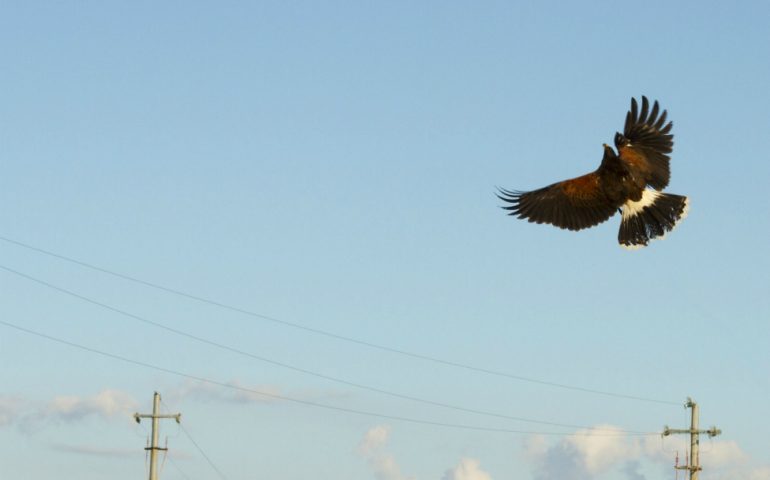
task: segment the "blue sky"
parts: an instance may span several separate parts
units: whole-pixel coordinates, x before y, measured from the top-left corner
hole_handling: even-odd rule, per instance
[[[141,478],[147,425],[135,425],[129,415],[150,410],[153,390],[163,394],[165,411],[183,412],[184,432],[171,422],[162,425],[171,453],[161,478],[458,480],[588,478],[612,480],[666,477],[683,440],[650,436],[559,436],[572,429],[441,408],[434,403],[552,423],[647,432],[687,425],[687,413],[680,404],[690,395],[700,403],[703,426],[718,425],[725,434],[702,445],[703,480],[729,478],[770,479],[764,408],[770,395],[768,342],[770,202],[767,195],[770,112],[770,6],[765,2],[594,2],[570,5],[553,2],[228,2],[33,2],[0,5],[2,96],[0,104],[0,319],[45,335],[237,388],[227,388],[112,359],[0,325],[0,466],[9,477]],[[496,186],[526,190],[592,171],[624,119],[631,96],[657,98],[675,124],[670,191],[691,197],[691,214],[671,236],[635,253],[617,247],[618,217],[578,234],[508,218],[494,195]],[[310,332],[310,328],[394,349],[552,383],[672,402],[641,401],[526,382],[426,361]],[[296,325],[303,329],[160,291],[26,248],[19,243]],[[439,423],[540,433],[519,434],[441,427],[321,408],[307,403]],[[261,361],[157,329],[144,319],[272,361]],[[428,405],[355,387],[351,383],[434,402]],[[279,366],[275,362],[347,382],[335,382]],[[251,394],[248,389],[300,400],[306,404]],[[210,468],[191,436],[223,475]]]

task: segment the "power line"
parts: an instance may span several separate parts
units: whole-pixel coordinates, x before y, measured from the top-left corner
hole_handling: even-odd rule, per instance
[[[222,480],[227,480],[227,478],[217,466],[213,462],[196,441],[192,437],[185,427],[180,423],[178,425],[180,429],[195,447],[207,462],[210,466],[217,474]],[[161,399],[162,405],[168,408],[168,405]]]
[[[221,343],[215,342],[134,314],[95,300],[10,268],[0,265],[1,269],[56,291],[95,305],[126,317],[192,340],[249,358],[345,385],[415,402],[481,415],[529,423],[547,425],[568,428],[587,429],[591,426],[562,423],[532,419],[464,407],[394,392],[338,378],[291,365],[238,349]],[[627,431],[631,433],[643,433],[636,431]]]
[[[679,406],[679,402],[618,393],[537,379],[462,363],[421,354],[358,339],[320,329],[314,328],[251,311],[168,287],[114,271],[63,255],[17,241],[0,235],[0,240],[52,257],[125,280],[192,300],[218,307],[252,317],[268,321],[288,327],[371,348],[425,361],[484,374],[552,387],[630,400]]]
[[[0,319],[0,324],[25,333],[105,357],[180,377],[214,385],[225,388],[308,406],[351,414],[424,425],[466,430],[501,433],[539,435],[564,436],[610,436],[615,437],[660,435],[656,432],[642,432],[638,433],[622,432],[551,432],[519,430],[471,425],[440,422],[386,414],[330,405],[257,390],[244,387],[190,374],[110,353],[29,329]]]
[[[167,460],[174,466],[182,477],[183,477],[187,480],[191,480],[189,476],[179,467],[170,455],[168,457],[167,455]]]
[[[211,460],[209,457],[192,437],[185,427],[180,425],[182,431],[193,444],[215,472],[216,472],[221,479],[226,480],[228,479],[215,464]]]
[[[187,437],[213,469],[223,480],[227,480],[226,476],[222,473],[220,469],[213,463],[209,457],[203,450],[197,442],[193,439],[191,435],[183,425],[180,422],[178,425],[180,429]],[[161,399],[161,405],[169,409],[168,405]]]

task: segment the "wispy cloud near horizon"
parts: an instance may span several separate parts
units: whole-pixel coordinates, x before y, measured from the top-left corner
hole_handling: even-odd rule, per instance
[[[45,418],[63,421],[75,421],[91,416],[97,416],[108,418],[123,415],[129,416],[137,410],[139,403],[128,394],[119,390],[107,389],[89,397],[71,396],[58,396],[53,398],[41,412]]]
[[[0,396],[0,428],[5,427],[16,426],[26,432],[37,431],[49,424],[81,422],[91,418],[99,418],[105,420],[120,418],[129,419],[136,410],[139,404],[130,394],[119,390],[111,389],[107,389],[90,396],[66,395],[55,396],[50,400],[41,402],[25,398],[19,395],[6,395]]]
[[[141,448],[112,448],[90,445],[75,445],[69,444],[56,443],[48,445],[52,450],[64,453],[103,457],[121,458],[142,457],[144,453]]]
[[[21,397],[13,395],[0,395],[0,428],[6,426],[10,425],[15,422],[23,408],[25,402]]]
[[[231,380],[225,383],[234,388],[227,388],[209,383],[197,381],[187,381],[171,392],[170,396],[177,399],[189,398],[205,402],[220,402],[246,404],[251,403],[261,403],[268,404],[282,402],[285,394],[279,387],[272,385],[247,385],[238,380]]]
[[[331,398],[344,398],[350,395],[346,392],[324,391],[310,391],[288,392],[285,387],[271,384],[260,384],[252,385],[237,379],[232,379],[225,383],[232,388],[201,381],[186,381],[168,394],[177,401],[184,399],[192,399],[203,402],[219,402],[235,404],[268,404],[293,403],[291,399],[295,399],[304,401]]]

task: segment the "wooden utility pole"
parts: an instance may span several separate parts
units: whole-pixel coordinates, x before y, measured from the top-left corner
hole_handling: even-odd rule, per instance
[[[703,433],[708,434],[710,438],[718,435],[722,433],[720,429],[712,427],[708,430],[699,430],[699,408],[696,402],[688,397],[685,407],[691,409],[691,425],[690,429],[672,429],[667,426],[664,427],[663,436],[667,436],[673,434],[690,434],[690,459],[687,465],[674,467],[679,470],[689,470],[689,480],[698,480],[699,472],[702,468],[699,461],[699,434]]]
[[[160,394],[154,391],[153,410],[152,414],[145,414],[135,413],[134,417],[137,423],[140,423],[141,418],[152,418],[152,428],[151,445],[144,450],[150,450],[150,461],[149,480],[157,480],[157,451],[167,451],[167,448],[162,448],[158,446],[159,426],[159,419],[164,418],[171,418],[175,419],[177,423],[180,423],[181,414],[168,414],[164,415],[160,414]]]

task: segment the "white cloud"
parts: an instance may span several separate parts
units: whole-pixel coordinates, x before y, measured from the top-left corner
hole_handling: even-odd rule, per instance
[[[128,419],[135,410],[138,404],[129,394],[118,390],[106,389],[90,397],[74,396],[57,396],[44,403],[23,398],[19,396],[0,396],[0,427],[14,425],[26,432],[34,432],[44,427],[47,422],[73,422],[96,416],[106,419],[121,416]]]
[[[763,466],[750,470],[747,476],[748,480],[770,480],[770,466]]]
[[[727,467],[738,464],[746,464],[749,460],[749,455],[742,450],[735,441],[714,441],[706,443],[702,442],[700,450],[701,463],[705,466],[717,468]]]
[[[359,455],[366,459],[373,471],[374,475],[377,480],[407,480],[414,477],[407,477],[402,474],[400,468],[392,454],[383,451],[390,437],[390,427],[386,425],[382,425],[371,428],[363,437],[356,450]]]
[[[540,458],[546,454],[549,448],[548,441],[544,435],[532,435],[525,438],[523,444],[523,453],[525,458],[532,459]]]
[[[584,430],[578,435],[563,438],[553,443],[548,443],[543,436],[534,436],[526,440],[523,449],[524,455],[533,466],[533,477],[537,480],[575,480],[601,477],[608,474],[629,480],[646,480],[641,468],[643,464],[657,464],[662,470],[669,471],[673,469],[676,452],[679,453],[680,465],[685,464],[685,453],[689,448],[689,439],[684,436],[666,437],[662,440],[658,437],[629,437],[611,434],[621,432],[618,428],[610,425],[600,425],[588,430]],[[733,441],[701,440],[700,464],[705,468],[701,476],[704,480],[724,480],[738,478],[748,480],[770,480],[770,467],[753,465],[749,456]]]
[[[770,480],[770,465],[762,466],[749,466],[721,469],[710,469],[704,468],[699,477],[704,480]]]
[[[470,458],[463,458],[457,466],[447,471],[442,478],[442,480],[492,480],[489,474],[480,469],[480,463],[478,460]]]
[[[94,415],[106,418],[122,415],[128,416],[136,410],[138,404],[130,395],[121,391],[107,389],[91,397],[67,396],[59,396],[52,399],[44,409],[42,413],[44,417],[55,420],[70,421],[80,420]]]
[[[20,397],[7,395],[0,395],[0,427],[9,426],[17,420],[23,409],[24,402]]]
[[[414,480],[414,476],[404,476],[399,465],[392,454],[386,451],[386,447],[390,439],[391,429],[389,425],[380,425],[372,428],[366,432],[356,448],[356,453],[367,461],[372,470],[375,480]],[[442,480],[492,480],[491,476],[480,468],[480,464],[478,460],[470,458],[462,458],[458,465],[445,471]]]
[[[600,425],[591,429],[579,431],[577,435],[568,437],[564,440],[576,451],[586,471],[591,474],[601,473],[615,465],[630,459],[639,458],[639,445],[635,442],[630,442],[621,437],[621,429],[608,425]]]
[[[576,435],[565,437],[554,444],[549,444],[543,436],[532,436],[524,445],[525,456],[534,464],[534,479],[539,480],[574,480],[598,477],[611,470],[620,469],[626,478],[634,480],[643,480],[644,476],[638,472],[639,465],[637,461],[643,448],[638,441],[620,435],[620,429],[610,425],[598,425],[592,428],[578,431]]]
[[[107,457],[141,457],[144,453],[138,448],[107,448],[99,446],[78,445],[58,444],[52,444],[51,447],[54,450],[66,453],[71,453],[83,455]]]
[[[627,480],[645,480],[645,476],[639,472],[640,467],[641,465],[639,461],[627,461],[624,465],[621,470],[625,476]]]
[[[581,458],[579,453],[572,444],[566,441],[560,441],[541,451],[533,451],[533,456],[529,459],[535,466],[533,476],[534,480],[583,480],[591,477],[585,466],[585,461]]]
[[[770,467],[759,467],[753,464],[751,457],[733,440],[712,440],[702,435],[700,445],[700,463],[704,469],[700,476],[705,480],[714,479],[732,479],[753,480],[757,478],[763,480],[770,480],[770,477],[764,479],[760,476]],[[648,437],[641,444],[643,452],[642,457],[664,466],[671,466],[674,462],[678,452],[680,465],[685,464],[685,453],[690,450],[689,437],[683,435],[660,438]]]
[[[237,380],[233,380],[226,383],[233,388],[228,388],[218,385],[206,382],[196,381],[190,381],[186,382],[171,395],[177,398],[192,398],[202,401],[215,402],[238,403],[242,404],[251,403],[272,403],[283,401],[280,397],[285,396],[282,392],[280,388],[270,385],[264,385],[248,386]],[[265,394],[255,393],[261,392]]]
[[[374,471],[375,478],[378,480],[404,480],[412,477],[406,477],[401,473],[400,468],[391,454],[382,454],[372,457],[369,462]]]
[[[372,428],[366,433],[357,448],[357,452],[362,456],[366,456],[385,445],[388,440],[390,433],[390,427],[386,425],[381,425]]]

